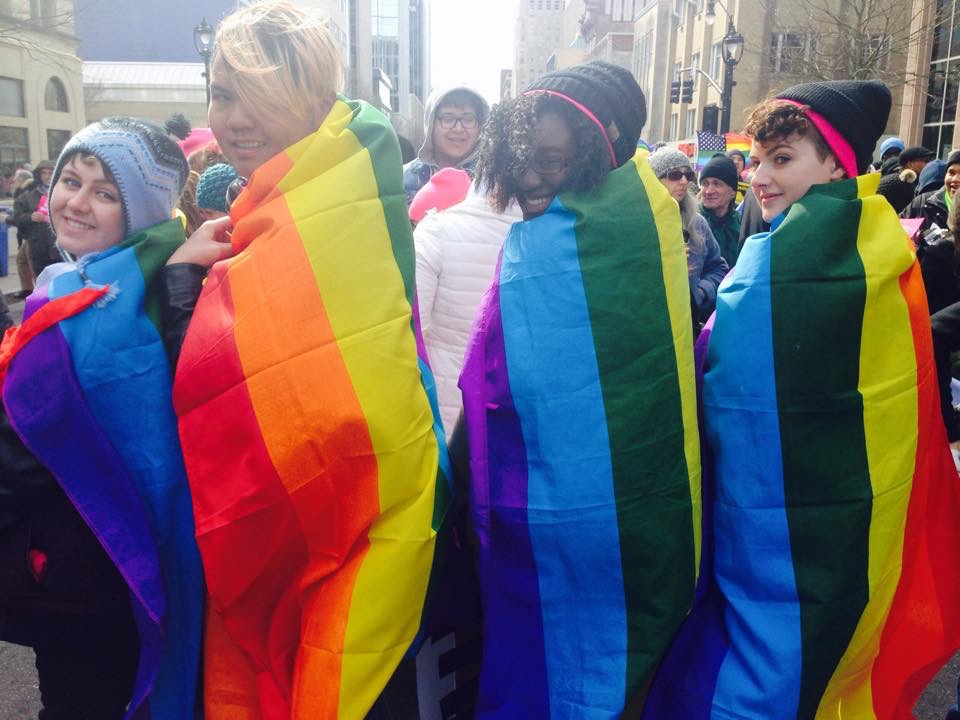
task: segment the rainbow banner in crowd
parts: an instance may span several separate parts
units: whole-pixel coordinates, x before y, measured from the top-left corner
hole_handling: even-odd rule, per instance
[[[0,355],[8,365],[2,394],[10,421],[28,449],[49,469],[99,540],[130,588],[131,604],[140,634],[140,658],[135,691],[126,717],[195,718],[199,680],[203,584],[200,560],[194,537],[192,509],[171,400],[171,372],[161,337],[156,274],[184,238],[180,223],[173,219],[144,230],[116,247],[87,258],[38,289],[28,298],[23,325],[6,338]]]
[[[743,153],[745,162],[748,167],[750,163],[749,158],[752,145],[752,141],[750,137],[742,134],[734,133],[730,132],[725,134],[725,147],[727,152],[738,150]]]
[[[610,174],[601,190],[583,195],[560,195],[540,218],[515,224],[504,245],[494,280],[481,305],[461,377],[471,457],[474,521],[480,544],[479,568],[484,610],[484,645],[477,716],[482,718],[617,717],[636,698],[691,605],[700,558],[700,465],[689,292],[678,208],[640,154]]]
[[[232,209],[234,258],[215,265],[208,276],[181,353],[175,385],[175,399],[211,604],[206,666],[206,718],[361,718],[369,711],[419,631],[435,554],[436,535],[450,499],[446,453],[433,384],[415,322],[414,248],[402,184],[399,144],[386,118],[370,106],[339,99],[319,130],[259,167]]]
[[[774,231],[747,240],[734,271],[720,286],[714,327],[709,335],[703,389],[704,433],[712,462],[705,473],[714,480],[704,485],[704,566],[695,607],[662,665],[646,706],[645,718],[740,719],[799,718],[877,720],[912,717],[912,706],[928,682],[960,646],[960,576],[955,567],[960,542],[958,482],[940,416],[925,293],[916,259],[891,207],[876,191],[878,174],[811,188]]]

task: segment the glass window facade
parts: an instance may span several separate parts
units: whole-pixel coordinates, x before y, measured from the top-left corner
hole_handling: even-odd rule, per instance
[[[391,93],[391,108],[396,111],[399,107],[399,71],[400,41],[399,0],[372,0],[372,29],[373,51],[373,66],[382,70],[389,78],[393,86]]]
[[[940,158],[945,158],[954,145],[954,125],[957,109],[957,98],[960,91],[960,0],[937,0],[930,71],[927,90],[927,103],[925,108],[922,141],[923,145],[935,151]]]
[[[48,149],[47,156],[53,158],[59,157],[61,152],[71,137],[71,132],[67,130],[59,130],[49,129],[47,132],[47,139]]]
[[[18,117],[25,117],[24,95],[23,90],[23,85],[22,80],[4,77],[0,77],[0,115],[4,115]]]
[[[11,174],[16,168],[29,160],[29,153],[28,132],[26,128],[12,127],[0,127],[0,173],[7,175]]]
[[[44,96],[44,104],[46,110],[60,112],[69,112],[69,107],[66,90],[64,85],[60,79],[56,77],[51,77],[46,84]]]

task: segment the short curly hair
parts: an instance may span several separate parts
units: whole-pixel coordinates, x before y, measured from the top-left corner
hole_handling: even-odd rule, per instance
[[[564,119],[572,130],[576,150],[570,163],[566,191],[583,192],[600,185],[611,169],[610,149],[595,124],[578,110],[562,99],[543,93],[533,93],[514,98],[494,107],[480,139],[476,175],[478,186],[487,192],[497,207],[503,212],[519,192],[517,177],[526,166],[534,150],[536,120],[545,113],[555,113]]]
[[[784,140],[793,136],[808,137],[814,144],[818,158],[823,161],[834,153],[807,115],[810,106],[799,105],[775,99],[768,99],[753,108],[742,132],[765,147],[778,140]]]

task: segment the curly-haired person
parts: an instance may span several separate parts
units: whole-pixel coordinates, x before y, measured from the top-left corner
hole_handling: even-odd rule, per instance
[[[699,468],[689,295],[679,210],[636,145],[645,119],[644,97],[628,70],[595,61],[549,74],[495,110],[482,139],[476,180],[503,210],[515,199],[525,219],[513,225],[475,321],[460,380],[470,464],[470,506],[479,546],[477,554],[484,634],[476,717],[620,716],[638,700],[693,598],[699,521]]]
[[[939,411],[924,288],[916,257],[892,207],[877,191],[880,175],[868,170],[874,146],[887,125],[892,93],[880,80],[815,82],[791,87],[755,107],[743,132],[751,138],[752,188],[770,230],[747,237],[733,271],[719,286],[715,315],[698,339],[698,357],[704,360],[700,404],[706,463],[704,494],[704,571],[693,610],[676,636],[648,695],[644,718],[844,718],[907,718],[921,690],[960,646],[959,578],[956,571],[958,485]]]

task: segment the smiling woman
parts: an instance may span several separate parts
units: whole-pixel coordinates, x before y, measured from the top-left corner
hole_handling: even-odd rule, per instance
[[[513,225],[476,318],[460,378],[470,459],[471,508],[477,535],[484,636],[477,717],[618,717],[640,696],[671,636],[691,605],[697,564],[699,516],[699,466],[689,298],[678,209],[636,145],[646,117],[643,93],[628,71],[605,63],[588,63],[544,76],[520,97],[499,106],[484,131],[477,178],[502,208],[516,198],[525,219]]]
[[[226,157],[248,181],[223,218],[203,224],[164,268],[168,351],[176,366],[174,394],[212,610],[206,638],[205,717],[212,719],[261,714],[272,717],[366,717],[418,632],[433,561],[437,531],[447,508],[446,456],[429,367],[417,352],[422,343],[415,320],[413,241],[404,201],[399,143],[387,117],[367,104],[337,96],[341,66],[324,21],[285,1],[248,4],[225,19],[217,32],[209,123]]]

